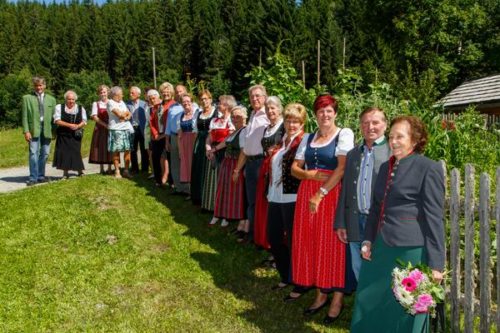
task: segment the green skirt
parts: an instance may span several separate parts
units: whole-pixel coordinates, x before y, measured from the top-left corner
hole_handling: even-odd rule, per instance
[[[405,312],[404,308],[397,302],[393,294],[391,286],[392,278],[391,274],[399,259],[406,263],[410,261],[413,265],[426,262],[426,255],[424,247],[391,247],[386,244],[380,235],[372,247],[372,261],[363,260],[356,295],[354,312],[351,323],[351,333],[363,333],[367,332],[376,333],[417,333],[429,332],[429,317],[426,313],[413,316]]]

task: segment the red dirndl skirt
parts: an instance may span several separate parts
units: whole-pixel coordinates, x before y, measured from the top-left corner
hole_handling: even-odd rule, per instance
[[[254,243],[259,246],[265,249],[269,249],[270,247],[267,236],[267,220],[268,202],[266,193],[266,189],[268,185],[268,176],[271,158],[273,156],[267,156],[263,161],[260,169],[257,183],[256,188],[256,201],[255,205],[254,226]]]
[[[179,138],[179,151],[181,152],[180,167],[180,182],[187,183],[191,182],[191,174],[193,154],[194,144],[197,134],[194,132],[184,132]]]
[[[309,199],[321,188],[322,182],[311,180],[302,180],[298,189],[292,236],[292,279],[295,284],[306,287],[329,288],[343,288],[345,284],[346,246],[338,238],[334,229],[334,223],[337,205],[341,187],[340,181],[320,202],[317,213],[311,213],[309,209]],[[332,173],[331,169],[322,171]]]
[[[108,150],[108,129],[104,127],[99,124],[96,124],[93,132],[90,149],[89,158],[89,163],[96,164],[112,164],[112,154]]]
[[[217,183],[217,189],[215,199],[215,203],[214,216],[220,218],[241,220],[246,218],[246,205],[245,190],[243,172],[239,172],[239,178],[235,184],[232,180],[233,172],[237,165],[238,159],[234,158],[225,157],[222,162],[219,171]]]

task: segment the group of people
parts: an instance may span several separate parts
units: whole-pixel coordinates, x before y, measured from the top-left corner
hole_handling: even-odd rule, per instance
[[[101,172],[106,173],[105,166],[113,163],[115,177],[129,177],[130,173],[147,172],[152,164],[154,183],[161,188],[170,185],[174,193],[182,194],[195,205],[214,214],[208,225],[226,227],[233,223],[239,241],[254,244],[269,251],[280,278],[273,291],[293,287],[283,300],[292,303],[312,289],[317,290],[314,302],[304,310],[304,316],[311,316],[328,307],[323,323],[332,325],[343,312],[343,295],[357,291],[351,324],[351,332],[420,332],[429,330],[428,314],[408,315],[392,295],[391,274],[398,261],[427,264],[432,270],[432,278],[437,282],[442,281],[445,262],[443,209],[444,201],[444,174],[440,165],[422,155],[427,141],[427,133],[423,121],[413,116],[399,116],[392,120],[386,137],[389,122],[381,108],[368,107],[359,114],[361,138],[356,145],[353,130],[337,126],[338,101],[329,94],[317,96],[313,106],[317,130],[313,133],[305,133],[304,126],[308,122],[306,108],[297,102],[284,106],[277,96],[268,96],[264,86],[256,85],[249,88],[250,110],[238,104],[232,95],[223,95],[214,103],[210,91],[202,90],[198,95],[198,105],[183,85],[174,86],[166,81],[158,90],[148,88],[145,101],[140,100],[141,90],[137,87],[130,87],[130,101],[124,102],[122,88],[99,86],[100,100],[93,104],[91,118],[96,122],[89,161],[101,164]],[[58,127],[54,165],[64,170],[83,170],[73,154],[66,153],[80,142],[75,132],[86,124],[85,110],[76,104],[76,94],[70,90],[65,95],[65,104],[56,107],[54,98],[44,93],[45,82],[34,78],[35,93],[23,98],[23,121],[24,135],[30,146],[30,183],[44,181],[43,166],[49,151],[52,123]],[[120,173],[120,152],[126,161],[124,171]],[[137,153],[141,156],[140,168]]]

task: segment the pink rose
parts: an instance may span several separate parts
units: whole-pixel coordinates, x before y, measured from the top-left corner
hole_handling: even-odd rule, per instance
[[[427,294],[421,294],[423,295],[419,295],[417,301],[429,306],[433,304],[434,301],[431,295]]]
[[[434,301],[433,300],[432,296],[428,294],[423,294],[418,296],[417,301],[413,306],[413,310],[414,309],[416,313],[427,313],[430,306],[431,307],[432,306]]]
[[[409,277],[413,279],[416,283],[417,285],[421,283],[424,278],[424,274],[419,270],[417,269],[415,269],[410,272]]]
[[[413,278],[409,277],[402,279],[402,284],[408,292],[411,292],[417,288],[417,284]]]
[[[423,304],[419,302],[418,302],[413,305],[413,310],[414,310],[416,314],[425,313],[429,312],[428,311],[428,306]]]

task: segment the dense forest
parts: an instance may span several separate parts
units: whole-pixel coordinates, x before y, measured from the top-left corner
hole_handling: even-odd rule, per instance
[[[339,70],[348,69],[361,87],[377,81],[390,84],[400,97],[428,101],[435,100],[463,81],[500,72],[500,0],[438,0],[405,1],[401,0],[271,0],[190,0],[112,1],[99,5],[90,0],[72,1],[66,4],[24,2],[12,3],[0,0],[0,125],[18,124],[20,96],[30,90],[29,79],[34,74],[47,77],[49,89],[60,98],[66,88],[81,88],[78,93],[95,94],[87,88],[101,83],[151,85],[153,81],[152,48],[155,48],[158,83],[168,80],[174,83],[191,79],[204,82],[217,95],[225,92],[241,96],[250,80],[244,75],[279,51],[290,59],[300,78],[304,61],[306,86],[311,87],[317,83],[317,47],[320,40],[320,83],[333,89]]]

